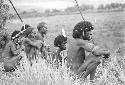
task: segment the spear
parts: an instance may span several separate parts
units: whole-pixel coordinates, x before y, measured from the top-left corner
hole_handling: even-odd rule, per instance
[[[17,37],[23,32],[27,29],[25,29],[25,24],[17,11],[13,4],[11,0],[8,1],[11,3],[11,4],[14,10],[18,16],[24,27],[24,30],[19,33],[15,36],[14,35],[13,39]]]
[[[85,20],[82,13],[80,9],[80,7],[77,1],[78,0],[75,0],[76,4],[77,7],[80,13],[83,20],[84,22]]]

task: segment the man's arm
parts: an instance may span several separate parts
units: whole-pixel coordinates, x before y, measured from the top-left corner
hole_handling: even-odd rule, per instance
[[[33,46],[38,48],[42,47],[40,46],[43,45],[43,42],[40,40],[31,41],[30,39],[26,38],[23,40],[24,45],[25,43]]]
[[[92,54],[97,56],[110,54],[110,52],[106,49],[102,48],[98,46],[96,46],[92,43],[90,43],[86,41],[80,40],[79,43],[80,41],[79,45],[85,49],[86,51],[91,52],[92,52]]]
[[[13,42],[12,42],[9,47],[10,47],[10,49],[13,53],[15,56],[19,55],[22,49],[21,47],[17,49],[16,48],[16,47]]]

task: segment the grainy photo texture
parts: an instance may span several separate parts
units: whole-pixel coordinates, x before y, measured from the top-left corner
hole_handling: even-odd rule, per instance
[[[0,0],[0,85],[125,85],[125,0]]]

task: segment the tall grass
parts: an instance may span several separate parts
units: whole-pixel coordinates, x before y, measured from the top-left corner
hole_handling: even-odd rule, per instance
[[[89,78],[85,81],[84,81],[81,79],[77,79],[77,77],[75,76],[71,76],[70,74],[72,73],[68,70],[67,71],[66,65],[65,63],[57,69],[52,67],[54,66],[53,65],[40,58],[39,58],[37,62],[34,61],[32,67],[30,66],[28,61],[24,53],[22,53],[24,57],[23,58],[21,62],[21,64],[15,72],[11,73],[5,73],[1,71],[0,74],[0,85],[125,85],[125,66],[124,68],[125,62],[125,57],[121,56],[122,55],[117,55],[115,54],[116,58],[115,60],[113,55],[112,55],[109,60],[105,61],[104,65],[100,64],[97,69],[96,76],[96,77],[92,84],[89,80]],[[1,69],[2,71],[2,66]],[[75,77],[75,81],[74,78],[74,77]]]

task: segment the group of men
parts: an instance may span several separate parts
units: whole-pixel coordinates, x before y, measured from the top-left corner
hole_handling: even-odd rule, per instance
[[[70,40],[70,42],[67,42],[67,37],[63,35],[59,35],[55,38],[54,42],[54,46],[59,48],[57,52],[54,54],[56,54],[56,58],[54,55],[52,58],[52,60],[56,59],[57,60],[60,62],[62,62],[62,58],[60,54],[61,51],[68,49],[67,56],[66,55],[67,67],[73,72],[79,76],[82,74],[82,77],[85,78],[90,74],[90,80],[92,80],[94,79],[97,66],[101,63],[100,58],[100,57],[107,58],[109,57],[110,53],[107,49],[100,48],[99,46],[94,45],[91,41],[92,30],[94,29],[93,24],[92,26],[91,22],[85,21],[79,21],[75,26],[72,34],[73,40]],[[5,71],[15,70],[17,63],[18,65],[20,61],[22,57],[23,56],[19,55],[22,50],[24,50],[28,59],[29,60],[31,65],[33,64],[32,61],[32,60],[36,59],[39,52],[41,53],[41,56],[45,56],[45,49],[44,36],[46,35],[47,31],[47,24],[43,22],[41,23],[39,23],[37,27],[37,31],[32,27],[28,25],[25,25],[25,29],[23,26],[21,30],[21,31],[14,31],[11,36],[11,40],[9,42],[6,46],[3,53],[4,63],[4,67]],[[20,36],[16,37],[15,36],[21,32],[24,30],[25,30]],[[68,48],[66,48],[66,44],[68,43]],[[21,43],[20,43],[18,39],[21,39]],[[22,44],[23,44],[25,48],[22,48]],[[89,53],[89,55],[85,54],[88,53]]]

